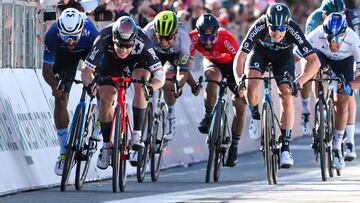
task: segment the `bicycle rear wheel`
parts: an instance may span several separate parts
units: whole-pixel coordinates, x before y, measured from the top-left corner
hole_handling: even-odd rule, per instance
[[[325,113],[324,115],[325,107],[323,102],[321,99],[317,101],[316,112],[315,124],[318,141],[319,147],[318,145],[320,156],[320,164],[322,180],[325,181],[327,180],[327,170],[326,165],[327,167],[326,160],[326,150],[324,141],[325,137]]]
[[[78,155],[76,171],[75,180],[75,186],[76,190],[80,190],[84,183],[88,172],[91,160],[93,154],[96,150],[96,141],[90,139],[91,136],[95,128],[95,124],[96,120],[94,112],[95,107],[95,103],[88,108],[90,108],[86,117],[86,121],[83,132],[84,136],[85,136],[84,132],[87,132],[86,137],[82,137],[82,139],[80,145],[81,146]]]
[[[151,151],[150,149],[151,155],[151,179],[154,183],[158,180],[160,173],[161,166],[163,161],[163,157],[164,157],[163,153],[165,145],[164,141],[165,131],[165,112],[166,114],[165,107],[165,103],[161,103],[160,106],[160,113],[157,117],[153,122],[153,133],[151,141]],[[160,138],[160,140],[157,139]]]
[[[224,139],[226,136],[226,130],[227,118],[225,112],[222,110],[224,109],[222,105],[220,109],[221,110],[220,114],[221,116],[219,132],[219,136],[216,143],[215,155],[214,166],[214,182],[218,182],[221,172],[222,165],[225,153],[226,153],[226,148],[223,147],[224,142],[223,144]]]
[[[209,152],[207,166],[206,175],[205,179],[206,183],[209,183],[210,179],[212,166],[213,162],[215,162],[214,158],[216,149],[216,143],[219,135],[219,131],[221,116],[218,106],[218,104],[215,109],[214,113],[210,127],[208,138],[208,144]]]
[[[120,155],[119,176],[119,183],[120,191],[123,192],[125,191],[126,180],[127,180],[126,168],[128,157],[129,151],[128,146],[130,146],[129,143],[128,139],[129,133],[129,128],[130,124],[129,123],[129,119],[126,119],[126,128],[122,135],[122,141],[120,147],[121,157]]]
[[[113,124],[114,130],[114,134],[112,142],[113,142],[112,154],[111,158],[112,166],[112,189],[115,194],[118,190],[119,181],[120,161],[121,143],[120,145],[121,133],[122,129],[121,128],[121,107],[122,106],[118,105],[116,106],[115,119]]]
[[[264,158],[266,172],[268,183],[269,185],[276,184],[277,181],[273,174],[274,174],[273,169],[278,166],[276,165],[278,164],[274,165],[273,157],[271,140],[272,132],[271,132],[273,124],[272,123],[272,110],[270,104],[266,101],[263,106],[261,122],[261,129],[263,142]]]
[[[60,186],[61,191],[65,191],[67,186],[68,180],[70,176],[72,167],[75,160],[75,155],[77,148],[76,144],[80,134],[81,124],[84,111],[84,109],[80,107],[77,107],[73,120],[71,130],[70,137],[69,135],[68,142],[66,152],[66,157],[64,165],[63,172],[61,180],[61,188]]]
[[[333,160],[332,151],[332,147],[333,133],[335,126],[335,118],[334,105],[332,99],[328,99],[327,104],[327,127],[326,142],[327,150],[326,148],[327,153],[327,157],[328,171],[330,177],[333,177],[334,175]]]
[[[152,134],[151,130],[152,124],[152,104],[148,103],[142,129],[142,138],[144,141],[145,146],[144,148],[139,150],[138,152],[137,167],[137,179],[138,183],[143,183],[146,172],[147,164],[149,160],[150,154],[149,156],[150,150],[151,138]]]

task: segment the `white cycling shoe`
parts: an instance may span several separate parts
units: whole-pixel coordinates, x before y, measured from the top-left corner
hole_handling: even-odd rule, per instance
[[[110,149],[102,148],[100,151],[100,153],[97,160],[97,167],[103,170],[107,169],[110,164],[111,152],[113,151]]]
[[[294,160],[290,152],[288,151],[284,151],[281,153],[280,160],[280,167],[283,168],[289,168],[294,164]]]
[[[256,119],[251,119],[249,127],[249,137],[253,140],[259,140],[261,136],[261,121]]]

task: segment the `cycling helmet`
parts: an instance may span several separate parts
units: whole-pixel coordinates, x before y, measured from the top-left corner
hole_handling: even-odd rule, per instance
[[[174,35],[178,28],[178,21],[177,17],[175,13],[171,11],[163,11],[156,15],[156,16],[154,20],[154,25],[156,33],[160,36],[169,36]]]
[[[77,9],[73,8],[66,8],[61,14],[57,21],[57,24],[60,36],[80,36],[84,27],[84,20],[82,15]]]
[[[196,22],[196,29],[198,30],[199,34],[208,35],[213,35],[217,34],[219,27],[219,23],[215,16],[213,14],[207,13],[202,15],[201,15]]]
[[[346,30],[347,26],[347,24],[345,16],[340,13],[332,13],[324,20],[323,25],[324,33],[330,36],[338,36],[344,34]]]
[[[345,9],[345,4],[343,0],[323,0],[321,7],[322,12],[328,14],[335,12],[343,13]]]
[[[287,5],[286,5],[282,3],[275,3],[268,7],[266,14],[267,23],[272,25],[273,26],[287,26],[289,23],[291,17],[291,13],[290,10]]]
[[[123,16],[119,18],[118,19],[113,25],[112,28],[113,40],[115,44],[133,44],[138,33],[138,29],[136,24],[134,20],[131,17],[127,16]]]

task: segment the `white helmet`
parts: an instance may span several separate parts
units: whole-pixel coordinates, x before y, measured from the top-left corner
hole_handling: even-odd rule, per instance
[[[60,36],[80,36],[82,32],[84,25],[84,21],[83,17],[79,11],[77,9],[73,8],[67,8],[62,12],[60,17],[58,18],[57,23]]]

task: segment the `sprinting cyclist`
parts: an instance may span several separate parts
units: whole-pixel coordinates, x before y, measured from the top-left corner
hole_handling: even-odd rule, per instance
[[[312,13],[308,18],[306,23],[305,32],[306,36],[317,27],[322,24],[325,18],[331,13],[336,12],[343,13],[346,17],[347,25],[352,29],[360,36],[360,18],[352,11],[346,8],[343,0],[323,0],[321,6]],[[349,100],[348,107],[349,116],[346,127],[346,134],[347,136],[345,148],[345,160],[351,161],[356,158],[356,154],[354,138],[355,129],[356,109],[356,104],[355,97],[353,94]],[[302,126],[301,128],[304,134],[312,134],[312,127],[310,123],[310,104],[311,82],[305,83],[303,89],[301,90],[302,102]]]
[[[219,22],[213,14],[207,13],[200,16],[196,23],[196,29],[190,32],[190,36],[192,43],[191,57],[195,57],[196,50],[200,52],[204,57],[203,63],[204,67],[204,74],[207,79],[218,81],[220,82],[223,78],[227,78],[227,82],[235,84],[229,87],[233,94],[232,100],[234,109],[234,118],[232,124],[232,142],[229,149],[229,153],[226,165],[231,167],[236,166],[238,146],[243,126],[245,109],[245,104],[236,87],[232,68],[235,55],[238,49],[238,45],[234,37],[230,32],[223,28],[219,28]],[[208,83],[204,93],[205,115],[199,126],[199,131],[204,134],[208,133],[212,117],[213,108],[216,102],[218,85],[213,83]],[[190,77],[189,83],[191,86],[196,87],[195,81]]]
[[[313,51],[313,48],[305,38],[300,28],[291,18],[291,14],[289,9],[285,4],[279,3],[275,3],[268,8],[266,14],[261,16],[254,22],[241,46],[235,58],[234,67],[234,72],[236,80],[238,83],[244,72],[249,77],[261,77],[269,63],[272,64],[274,76],[282,77],[287,70],[293,77],[295,68],[292,50],[293,44],[296,44],[306,61],[305,70],[295,81],[288,81],[285,79],[276,79],[278,87],[281,108],[280,121],[281,134],[282,144],[280,160],[280,167],[284,168],[288,168],[292,166],[294,162],[289,147],[294,117],[293,99],[292,95],[296,96],[298,89],[318,71],[319,67],[319,59]],[[261,137],[259,103],[258,87],[260,80],[247,80],[246,95],[247,99],[252,115],[252,119],[249,128],[249,136],[253,139],[258,139]],[[294,89],[289,89],[289,82],[293,82]]]
[[[335,130],[334,134],[333,145],[334,167],[337,169],[341,169],[345,167],[345,163],[341,151],[341,145],[348,118],[348,106],[351,100],[352,92],[350,81],[354,80],[354,60],[356,63],[358,68],[360,68],[360,40],[357,34],[352,29],[348,28],[346,20],[344,15],[340,13],[331,13],[324,21],[323,26],[319,26],[313,31],[308,34],[307,38],[313,47],[321,62],[321,68],[329,65],[336,75],[343,74],[346,82],[345,89],[345,94],[336,93],[334,98],[335,106]]]
[[[52,94],[55,98],[54,119],[60,146],[60,156],[59,156],[55,166],[55,173],[61,176],[62,174],[65,159],[69,119],[67,108],[72,82],[65,82],[63,86],[58,89],[58,82],[54,75],[64,72],[66,75],[66,79],[74,79],[76,74],[78,64],[80,59],[84,60],[88,54],[94,41],[98,34],[97,30],[91,21],[83,14],[73,8],[68,8],[62,12],[56,23],[53,23],[45,35],[45,46],[43,60],[43,69],[42,73],[45,80],[52,90]],[[92,137],[96,140],[102,139],[99,137]]]
[[[85,61],[85,67],[82,71],[82,79],[90,92],[94,87],[94,83],[92,83],[92,75],[95,70],[99,73],[100,77],[119,77],[123,75],[124,69],[130,69],[133,78],[140,79],[145,76],[147,80],[153,74],[152,87],[154,91],[162,87],[165,81],[165,74],[162,68],[161,63],[154,50],[151,42],[144,31],[136,25],[135,21],[130,16],[122,16],[115,22],[106,27],[100,31],[100,35],[97,37],[91,50]],[[110,140],[113,111],[112,106],[115,96],[117,92],[114,84],[110,79],[101,84],[98,89],[100,98],[100,115],[101,129],[104,142],[98,158],[97,165],[100,169],[106,169],[110,163],[110,156],[111,152],[109,140]],[[133,105],[132,103],[134,125],[131,139],[132,149],[137,151],[145,146],[141,139],[141,131],[146,111],[147,104],[142,84],[134,83],[135,94],[133,98]],[[91,93],[95,95],[95,91]]]
[[[190,55],[191,43],[190,37],[184,27],[180,25],[177,17],[175,13],[171,11],[163,11],[156,15],[154,20],[149,23],[144,29],[152,42],[154,42],[154,50],[161,61],[165,71],[166,71],[166,81],[163,87],[164,93],[164,98],[168,108],[167,118],[168,122],[168,131],[165,135],[165,139],[169,141],[172,140],[175,134],[176,125],[175,118],[175,103],[177,99],[181,94],[183,86],[187,80],[188,76],[188,63]],[[175,95],[172,89],[173,83],[172,78],[176,75],[179,87],[178,91]]]

